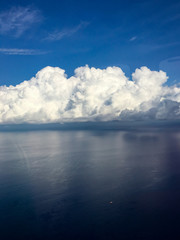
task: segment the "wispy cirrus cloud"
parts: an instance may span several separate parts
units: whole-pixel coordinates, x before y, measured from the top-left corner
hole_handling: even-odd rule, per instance
[[[134,36],[130,38],[129,41],[132,42],[136,40],[137,38],[137,36]]]
[[[29,29],[35,24],[42,21],[42,17],[41,12],[37,9],[36,9],[29,6],[25,7],[13,7],[5,11],[0,12],[0,34],[3,35],[9,35],[17,38],[19,37],[25,32]]]
[[[62,39],[66,37],[70,37],[82,29],[86,28],[89,24],[88,22],[81,22],[80,24],[72,28],[66,28],[62,30],[61,31],[57,30],[51,33],[49,33],[49,35],[45,38],[44,39],[44,40],[51,41],[57,41]]]
[[[47,51],[43,51],[38,49],[27,49],[11,48],[0,48],[0,54],[11,55],[41,55],[49,53]]]

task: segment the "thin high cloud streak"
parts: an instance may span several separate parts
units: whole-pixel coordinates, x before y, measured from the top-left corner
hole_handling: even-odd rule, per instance
[[[32,7],[31,6],[21,7],[23,6],[19,6],[17,7],[13,7],[7,10],[0,12],[0,35],[6,35],[17,38],[21,37],[26,31],[30,29],[36,24],[41,21],[42,23],[43,17],[40,10]],[[48,35],[42,40],[52,41],[56,41],[61,40],[61,39],[66,37],[70,37],[82,29],[86,28],[89,23],[90,22],[82,21],[81,23],[77,25],[72,28],[65,28],[61,30],[57,30],[53,32],[48,33]]]
[[[57,67],[47,67],[38,72],[31,80],[25,81],[18,85],[9,87],[3,86],[0,87],[0,123],[42,123],[84,121],[99,121],[122,120],[134,120],[139,119],[143,120],[162,119],[180,119],[180,87],[174,85],[170,87],[164,85],[168,78],[165,72],[161,71],[152,71],[146,67],[142,67],[136,70],[132,75],[132,80],[128,79],[119,67],[110,67],[103,69],[90,68],[86,66],[76,68],[74,76],[67,78],[64,70]]]
[[[87,22],[81,22],[81,23],[73,28],[65,29],[64,29],[60,31],[57,30],[52,33],[48,33],[50,34],[45,38],[44,39],[44,40],[51,41],[58,41],[66,37],[69,37],[73,35],[80,30],[88,26],[89,23]]]
[[[26,49],[10,48],[0,48],[0,52],[1,54],[10,55],[39,55],[46,54],[49,52],[45,51],[44,51],[36,49]]]
[[[132,39],[131,37],[129,41],[133,42],[134,41],[137,39],[137,36],[133,36]]]
[[[0,34],[3,35],[9,35],[17,38],[19,37],[36,23],[41,22],[42,18],[41,14],[39,10],[28,6],[29,7],[13,7],[8,10],[4,11],[0,13]]]

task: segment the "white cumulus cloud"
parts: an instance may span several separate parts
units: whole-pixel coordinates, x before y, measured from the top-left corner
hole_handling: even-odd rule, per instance
[[[146,120],[157,119],[180,119],[180,88],[176,85],[169,87],[163,84],[169,79],[164,71],[152,71],[146,67],[142,67],[136,70],[132,75],[132,80],[128,79],[119,67],[110,67],[103,69],[90,68],[86,66],[76,68],[74,76],[67,78],[64,70],[57,67],[47,67],[38,72],[35,77],[16,86],[0,86],[0,123],[40,123],[59,122],[82,121],[105,121],[117,119],[118,120],[129,120],[142,119]]]

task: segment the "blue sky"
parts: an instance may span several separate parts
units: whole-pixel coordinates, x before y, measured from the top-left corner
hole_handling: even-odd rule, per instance
[[[42,1],[38,0],[34,1],[30,1],[2,0],[0,6],[0,85],[16,84],[29,79],[45,66],[57,66],[65,69],[68,76],[72,75],[75,68],[86,65],[102,68],[109,66],[120,66],[126,72],[128,77],[137,67],[146,66],[153,70],[157,70],[161,69],[167,72],[170,78],[170,84],[180,82],[180,2],[172,0],[164,1],[134,1],[130,0],[122,1],[118,0],[104,1],[72,0],[60,1],[50,0]]]

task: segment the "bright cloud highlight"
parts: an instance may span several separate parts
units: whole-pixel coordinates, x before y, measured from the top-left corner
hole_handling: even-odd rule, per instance
[[[134,120],[139,119],[143,120],[160,119],[180,119],[180,87],[176,86],[169,87],[164,85],[168,78],[165,72],[161,71],[152,71],[145,67],[138,68],[132,75],[132,80],[129,80],[121,69],[117,67],[110,67],[103,69],[90,68],[86,66],[77,68],[74,76],[67,78],[64,70],[57,67],[47,67],[38,72],[35,77],[16,86],[0,86],[0,123],[39,123],[60,122],[83,121],[97,121],[120,120]]]

